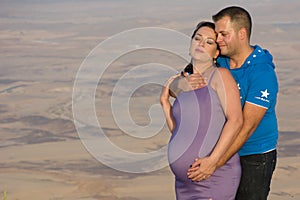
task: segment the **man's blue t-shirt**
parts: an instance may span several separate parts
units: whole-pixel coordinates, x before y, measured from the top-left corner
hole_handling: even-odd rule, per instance
[[[245,102],[253,104],[267,109],[266,113],[255,131],[239,151],[240,156],[265,153],[276,148],[278,136],[278,128],[275,110],[278,88],[278,84],[276,74],[274,70],[275,68],[272,56],[267,50],[264,50],[258,46],[253,46],[254,50],[241,67],[236,69],[230,69],[229,58],[220,56],[217,60],[219,66],[229,69],[237,83],[239,89],[242,106],[244,106]]]

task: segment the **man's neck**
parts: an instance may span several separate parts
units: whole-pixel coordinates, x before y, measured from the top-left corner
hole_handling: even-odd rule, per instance
[[[249,56],[253,51],[254,50],[250,45],[249,47],[239,53],[235,55],[230,57],[230,69],[236,69],[241,67]]]

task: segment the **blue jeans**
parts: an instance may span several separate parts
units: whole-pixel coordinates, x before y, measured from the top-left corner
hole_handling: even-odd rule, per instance
[[[276,149],[272,151],[267,153],[262,154],[258,154],[246,156],[241,156],[240,159],[242,170],[242,175],[240,183],[236,197],[236,200],[266,200],[270,190],[270,186],[273,173],[275,169],[277,157]]]

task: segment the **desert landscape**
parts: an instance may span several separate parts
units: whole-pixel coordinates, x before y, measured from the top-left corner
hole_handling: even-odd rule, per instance
[[[105,155],[112,153],[102,162],[101,152],[95,156],[94,149],[83,141],[90,139],[80,134],[81,127],[93,134],[97,134],[99,130],[88,114],[92,105],[88,103],[76,111],[76,103],[84,100],[75,95],[74,83],[79,79],[78,72],[83,65],[88,63],[87,58],[94,59],[95,72],[103,69],[97,60],[119,51],[120,43],[111,51],[100,50],[100,57],[93,57],[92,51],[109,38],[113,39],[121,32],[144,27],[156,27],[190,35],[195,25],[202,20],[211,20],[211,15],[227,5],[240,5],[249,10],[254,20],[252,42],[266,48],[273,54],[280,87],[277,110],[279,127],[278,162],[271,187],[270,200],[281,200],[300,199],[300,118],[300,85],[299,73],[300,31],[300,3],[295,0],[281,1],[257,0],[249,2],[233,1],[229,3],[214,1],[170,1],[104,0],[70,1],[6,0],[0,2],[0,99],[0,199],[11,200],[146,200],[160,199],[169,200],[175,199],[174,188],[174,177],[166,163],[163,150],[170,136],[166,126],[160,127],[162,122],[158,110],[161,85],[169,72],[161,73],[152,63],[159,63],[179,71],[186,61],[178,55],[159,49],[148,48],[140,49],[139,43],[123,40],[122,47],[128,46],[135,49],[120,55],[110,63],[96,83],[94,113],[105,137],[113,144],[128,153],[146,155],[150,152],[160,152],[161,160],[154,156],[152,166],[135,165],[132,169],[131,158],[115,161],[116,155],[108,149]],[[136,87],[130,95],[126,111],[118,104],[112,109],[112,95],[126,97],[126,90],[116,93],[116,86],[122,78],[120,85],[126,88],[126,80]],[[120,124],[124,118],[117,122],[117,117],[124,116],[127,109],[134,126],[129,123]],[[92,71],[86,78],[92,81],[80,88],[84,90],[96,81],[90,79],[99,75]],[[139,66],[143,66],[143,73],[128,74]],[[154,35],[143,35],[146,40]],[[112,168],[111,163],[120,165]],[[157,114],[157,120],[150,119]],[[148,81],[155,78],[156,83]],[[180,41],[174,40],[174,45]],[[146,131],[140,134],[140,129]]]

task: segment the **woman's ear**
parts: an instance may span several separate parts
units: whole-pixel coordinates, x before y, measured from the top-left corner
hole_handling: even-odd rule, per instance
[[[215,60],[219,55],[220,51],[217,49],[215,54],[213,58]]]

